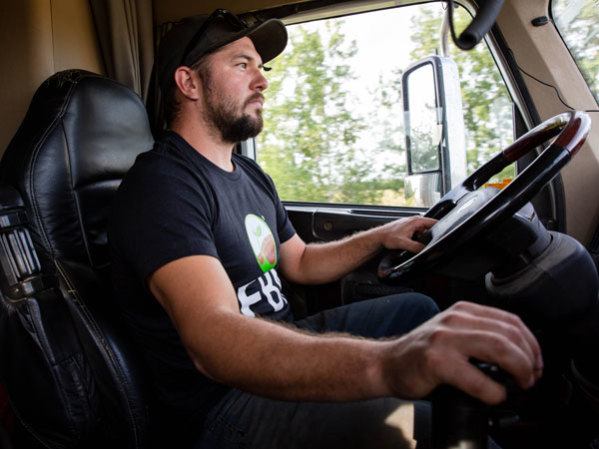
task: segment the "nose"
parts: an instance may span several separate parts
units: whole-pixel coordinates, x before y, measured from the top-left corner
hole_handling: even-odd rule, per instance
[[[253,79],[251,88],[256,91],[261,92],[267,89],[268,85],[268,81],[261,70],[258,68],[256,68],[256,74]]]

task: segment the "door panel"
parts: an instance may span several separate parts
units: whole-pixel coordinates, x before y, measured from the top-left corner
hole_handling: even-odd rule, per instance
[[[300,237],[306,242],[323,241],[333,241],[356,232],[372,228],[403,217],[408,217],[425,211],[425,209],[395,209],[369,208],[357,206],[336,207],[332,206],[308,205],[299,205],[295,203],[285,203],[291,221]]]
[[[290,218],[299,236],[306,242],[325,242],[337,240],[351,234],[377,226],[399,218],[412,216],[416,213],[423,211],[416,209],[391,209],[356,207],[327,207],[315,205],[301,205],[289,202],[286,206]],[[309,313],[313,313],[321,309],[362,300],[413,290],[407,286],[394,286],[381,284],[376,275],[376,268],[380,257],[376,257],[353,272],[345,276],[338,282],[321,287],[309,287],[291,286],[293,301],[303,303],[296,307]]]

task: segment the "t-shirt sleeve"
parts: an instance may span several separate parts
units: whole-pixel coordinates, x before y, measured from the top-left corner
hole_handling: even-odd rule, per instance
[[[275,191],[277,203],[276,202],[277,213],[277,217],[278,233],[280,242],[283,243],[291,238],[296,232],[290,220],[289,219],[288,214],[284,206]]]
[[[158,171],[151,171],[142,178],[137,178],[135,173],[123,182],[113,212],[113,221],[118,223],[111,226],[111,236],[121,255],[134,270],[138,279],[144,282],[148,275],[169,262],[191,255],[207,255],[218,257],[214,242],[212,228],[214,205],[209,190],[185,178],[182,173]]]

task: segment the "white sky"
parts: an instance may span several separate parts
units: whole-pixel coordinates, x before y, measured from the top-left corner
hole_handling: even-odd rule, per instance
[[[354,74],[358,76],[362,85],[375,85],[380,74],[387,79],[394,69],[407,67],[411,62],[409,56],[411,49],[407,34],[411,24],[410,20],[415,7],[404,7],[342,17],[343,24],[342,31],[346,37],[346,41],[355,40],[357,44],[358,54],[353,58],[352,70]],[[311,30],[324,28],[324,21],[317,21],[300,25]],[[293,26],[288,26],[291,34]]]

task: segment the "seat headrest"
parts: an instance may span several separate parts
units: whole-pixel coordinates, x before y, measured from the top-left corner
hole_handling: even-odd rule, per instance
[[[7,149],[0,163],[0,183],[14,186],[22,196],[31,224],[32,237],[42,258],[68,260],[88,264],[95,268],[101,268],[108,263],[106,224],[111,201],[124,175],[133,163],[137,155],[152,148],[153,140],[145,108],[139,96],[128,88],[114,81],[95,74],[79,70],[68,70],[54,75],[44,82],[37,91],[22,124]]]

